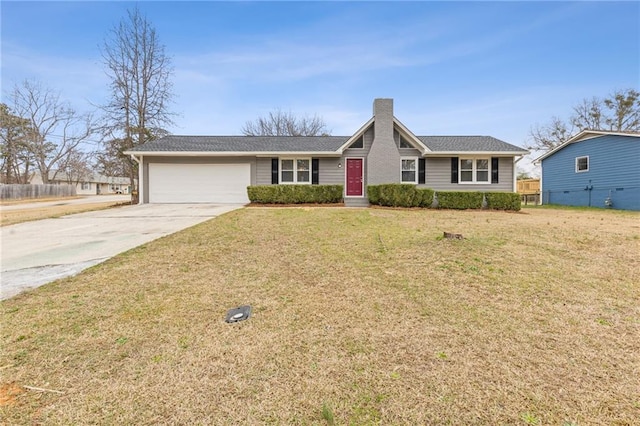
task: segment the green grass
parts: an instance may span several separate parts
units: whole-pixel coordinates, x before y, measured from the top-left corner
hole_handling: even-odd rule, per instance
[[[501,212],[318,208],[250,208],[237,211],[122,254],[77,276],[47,285],[2,303],[0,415],[7,424],[427,424],[633,424],[640,416],[637,382],[640,316],[640,215],[626,212],[533,209],[518,213]],[[227,310],[245,303],[254,307],[251,319],[233,324],[223,322]],[[464,234],[464,240],[442,239],[443,231]],[[33,391],[24,385],[61,392]]]

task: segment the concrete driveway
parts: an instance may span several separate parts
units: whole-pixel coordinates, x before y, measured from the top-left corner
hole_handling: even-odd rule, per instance
[[[63,277],[74,275],[87,268],[102,262],[120,253],[166,235],[174,233],[225,213],[243,207],[241,205],[179,204],[145,204],[71,215],[55,219],[48,219],[18,224],[0,228],[1,244],[0,259],[1,257],[0,299],[7,299],[25,290],[37,287]]]

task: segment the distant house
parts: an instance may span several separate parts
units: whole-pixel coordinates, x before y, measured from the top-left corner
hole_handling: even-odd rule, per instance
[[[136,147],[125,153],[130,155],[139,163],[140,203],[172,203],[199,202],[248,203],[247,189],[248,185],[337,184],[344,186],[344,201],[347,206],[368,206],[367,185],[394,183],[410,184],[442,191],[472,191],[515,192],[516,170],[515,161],[529,151],[490,136],[417,136],[398,120],[393,114],[393,99],[375,99],[372,117],[350,136],[279,137],[254,136],[167,136]]]
[[[541,164],[542,170],[541,188],[543,204],[553,204],[575,206],[587,206],[631,210],[640,210],[640,133],[633,133],[585,130],[538,158],[536,162]]]
[[[77,195],[123,194],[130,194],[130,182],[129,178],[121,177],[110,177],[98,174],[87,175],[80,180],[76,179],[69,179],[65,173],[59,172],[50,174],[49,184],[60,184],[75,185]],[[35,173],[29,181],[30,184],[43,184],[40,174]]]

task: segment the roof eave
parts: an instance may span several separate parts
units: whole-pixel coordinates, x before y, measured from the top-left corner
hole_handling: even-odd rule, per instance
[[[412,132],[394,116],[393,121],[398,127],[410,137],[414,143],[418,144],[419,148],[418,148],[421,152],[424,156],[424,154],[432,152],[432,150],[427,146]]]
[[[523,156],[529,154],[529,151],[430,151],[422,155],[425,157],[445,157],[458,156],[471,155],[475,156],[480,155],[503,156]]]
[[[340,146],[337,150],[338,153],[342,154],[344,150],[348,148],[355,140],[363,134],[374,121],[375,117],[372,117],[357,130],[345,143]]]
[[[342,153],[334,151],[239,151],[153,151],[125,151],[124,154],[128,155],[141,156],[178,157],[260,157],[283,156],[298,156],[303,155],[312,156],[335,157],[340,157]]]
[[[631,133],[610,131],[590,130],[584,130],[572,137],[567,140],[553,149],[547,152],[533,161],[534,164],[540,164],[542,160],[543,160],[564,148],[570,144],[602,136],[617,136],[640,137],[640,133]]]

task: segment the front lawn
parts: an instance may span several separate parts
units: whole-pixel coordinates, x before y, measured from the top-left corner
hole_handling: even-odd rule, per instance
[[[640,213],[535,209],[518,212],[313,208],[245,208],[128,252],[73,278],[65,279],[1,303],[0,416],[8,424],[453,424],[634,424],[640,416],[639,368],[640,360]],[[227,309],[250,303],[254,313],[249,320],[233,324],[223,322]],[[464,240],[442,239],[443,231],[464,234]]]

